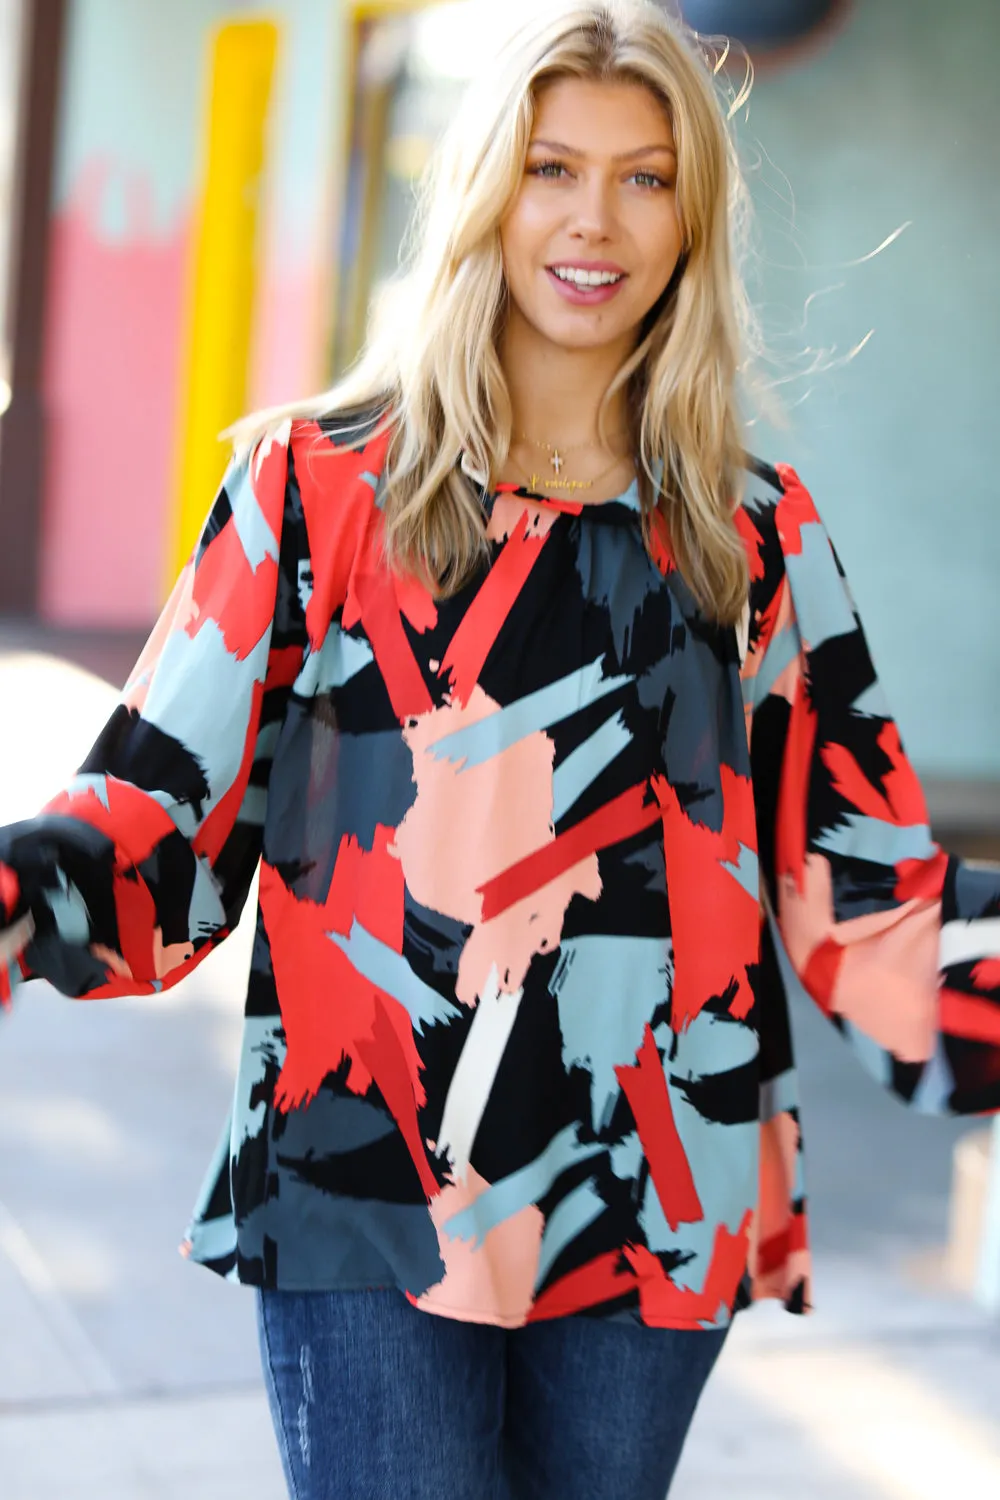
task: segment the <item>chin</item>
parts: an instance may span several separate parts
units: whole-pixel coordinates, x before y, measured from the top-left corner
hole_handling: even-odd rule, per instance
[[[538,320],[535,326],[547,341],[560,348],[584,351],[601,348],[622,341],[630,333],[630,327],[619,324],[617,320],[612,324],[586,326],[582,319],[569,322]]]

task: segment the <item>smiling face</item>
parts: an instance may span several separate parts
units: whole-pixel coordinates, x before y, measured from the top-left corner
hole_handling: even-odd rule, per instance
[[[634,347],[642,321],[669,284],[682,250],[682,233],[676,199],[677,160],[672,129],[666,110],[651,90],[635,82],[603,82],[563,77],[541,89],[520,189],[501,227],[501,244],[512,319],[521,320],[546,341],[561,348],[592,349],[615,344]]]

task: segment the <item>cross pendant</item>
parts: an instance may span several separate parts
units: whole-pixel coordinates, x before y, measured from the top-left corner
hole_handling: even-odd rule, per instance
[[[552,450],[552,466],[557,475],[561,472],[564,462],[560,454],[557,450]]]

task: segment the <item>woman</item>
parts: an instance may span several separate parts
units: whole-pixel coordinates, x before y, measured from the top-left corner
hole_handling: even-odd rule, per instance
[[[437,157],[408,273],[383,311],[361,366],[330,394],[243,427],[235,457],[190,564],[103,735],[74,783],[41,817],[0,834],[0,887],[10,948],[29,939],[8,979],[43,976],[74,996],[159,991],[189,971],[235,925],[260,859],[260,903],[233,1117],[185,1246],[193,1258],[257,1288],[263,1365],[290,1492],[300,1500],[347,1496],[662,1498],[733,1311],[756,1294],[808,1306],[808,1261],[786,988],[799,982],[887,1085],[922,1109],[1000,1108],[1000,871],[965,868],[932,845],[920,792],[883,701],[836,555],[798,478],[745,459],[735,392],[744,309],[729,250],[741,189],[712,80],[692,39],[650,5],[587,0],[524,27],[475,88]]]

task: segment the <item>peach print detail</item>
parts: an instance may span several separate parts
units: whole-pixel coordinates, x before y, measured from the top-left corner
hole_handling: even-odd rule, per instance
[[[800,1283],[805,1283],[807,1309],[809,1305],[809,1295],[812,1279],[812,1253],[807,1249],[790,1249],[779,1265],[760,1271],[751,1271],[753,1300],[774,1299],[785,1301],[790,1297]]]
[[[811,960],[824,943],[835,945],[840,950],[829,996],[829,1007],[904,1062],[924,1062],[933,1054],[937,1025],[938,995],[938,950],[941,916],[940,902],[911,900],[883,913],[874,913],[839,923],[834,920],[831,871],[827,859],[813,852],[805,856],[802,894],[791,877],[779,882],[779,922],[790,959],[799,975],[805,975]]]
[[[132,971],[123,957],[112,949],[102,944],[91,944],[89,950],[93,957],[105,965],[116,978],[129,980],[133,978]]]
[[[528,519],[527,533],[528,537],[548,535],[557,518],[558,512],[516,495],[501,493],[495,499],[487,529],[488,540],[499,543],[506,541],[516,529],[522,517],[527,513]]]
[[[520,1326],[527,1321],[537,1276],[544,1220],[540,1209],[529,1204],[491,1229],[481,1241],[452,1238],[443,1227],[448,1221],[476,1201],[490,1185],[470,1166],[462,1183],[447,1185],[428,1208],[437,1230],[441,1256],[446,1268],[444,1278],[416,1301],[422,1309],[476,1320],[483,1319],[509,1327]]]
[[[153,975],[137,976],[146,983],[153,977],[163,978],[177,967],[189,961],[194,956],[194,946],[191,942],[163,945],[162,931],[158,926],[153,933],[152,953],[153,959]],[[136,978],[129,964],[122,955],[102,944],[91,944],[89,950],[93,956],[106,965],[116,978],[131,980]]]
[[[811,1277],[811,1255],[807,1245],[802,1242],[805,1232],[805,1219],[792,1213],[792,1202],[795,1192],[801,1138],[799,1124],[787,1110],[761,1123],[758,1201],[751,1224],[748,1261],[754,1299],[766,1297],[787,1299],[802,1281],[808,1287]]]
[[[523,858],[553,841],[553,741],[542,731],[534,731],[479,765],[466,767],[434,754],[432,747],[444,737],[480,721],[499,707],[477,684],[464,707],[451,703],[412,719],[402,733],[413,755],[416,800],[396,832],[395,843],[408,888],[418,902],[437,912],[473,926],[460,960],[456,989],[458,1000],[471,1007],[483,992],[495,964],[502,993],[520,991],[534,955],[559,945],[566,910],[575,893],[596,901],[602,890],[597,855],[593,854],[538,891],[488,922],[483,922],[480,887]]]

